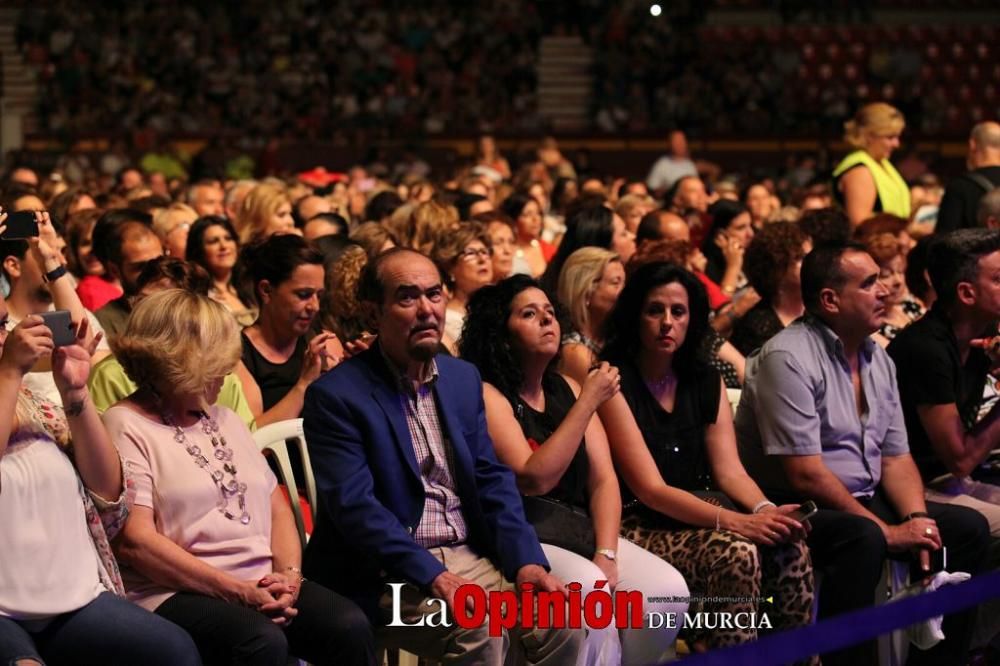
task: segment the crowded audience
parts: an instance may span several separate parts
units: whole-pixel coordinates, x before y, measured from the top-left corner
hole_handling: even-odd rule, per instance
[[[991,452],[1000,445],[1000,402],[993,373],[1000,362],[1000,205],[967,174],[947,186],[903,178],[904,113],[887,103],[863,104],[843,128],[851,151],[826,173],[799,155],[782,174],[732,173],[692,156],[680,129],[665,136],[670,152],[653,164],[646,182],[599,174],[549,136],[519,155],[485,133],[461,162],[436,172],[418,151],[407,149],[406,169],[372,160],[347,171],[211,178],[173,169],[168,144],[152,162],[116,146],[116,174],[59,188],[57,173],[16,164],[0,179],[1,375],[9,419],[0,436],[0,528],[8,552],[0,571],[0,657],[70,664],[73,641],[102,663],[374,663],[380,651],[401,649],[429,660],[502,664],[512,650],[530,664],[640,664],[737,645],[879,603],[873,589],[887,562],[913,561],[912,578],[934,575],[931,555],[947,545],[949,570],[976,575],[998,568],[990,549],[1000,532],[1000,491]],[[409,626],[428,617],[428,598],[454,610],[458,588],[470,580],[491,591],[565,589],[639,591],[648,612],[703,612],[768,614],[770,627],[543,627],[489,637],[484,628],[385,626],[394,613]],[[945,617],[943,642],[910,652],[911,663],[963,663],[972,650],[988,651],[996,627],[973,609]],[[255,443],[253,431],[289,422],[305,434],[309,461],[290,446],[293,477],[310,491],[290,498]],[[430,34],[451,22],[432,13],[419,29],[391,22],[424,58],[486,46]],[[970,174],[992,175],[996,126],[985,122],[970,128]],[[876,662],[874,640],[803,659],[863,666]],[[378,12],[356,18],[367,53],[381,52]],[[208,65],[197,90],[220,99],[232,84]],[[28,514],[38,520],[38,538],[86,553],[82,559],[40,545],[19,526]],[[382,87],[418,85],[403,52]],[[35,230],[7,237],[5,222],[16,211],[31,211]],[[311,539],[300,542],[291,510],[303,503],[311,514]],[[63,71],[76,33],[67,27],[51,51]],[[933,230],[936,211],[963,199],[961,219]],[[284,63],[300,46],[277,39],[265,51]],[[165,124],[203,117],[189,105],[164,112]],[[114,20],[128,35],[144,23],[128,13]],[[276,69],[288,85],[307,85],[292,69]],[[75,101],[92,93],[50,82]],[[36,490],[44,464],[58,475]],[[142,55],[116,43],[118,58]],[[82,23],[107,17],[95,7]],[[25,26],[27,49],[38,36]],[[811,500],[818,513],[798,513]]]

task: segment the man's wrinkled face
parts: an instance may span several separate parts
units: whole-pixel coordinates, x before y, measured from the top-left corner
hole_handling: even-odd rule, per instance
[[[378,313],[378,331],[381,345],[390,359],[401,365],[414,361],[421,362],[429,360],[437,353],[443,330],[447,300],[439,271],[431,260],[415,252],[402,252],[390,258],[380,267],[383,285],[383,300]]]

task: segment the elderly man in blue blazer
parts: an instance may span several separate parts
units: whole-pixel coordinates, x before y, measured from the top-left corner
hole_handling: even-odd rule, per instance
[[[583,637],[579,630],[530,628],[490,637],[486,626],[469,629],[430,618],[443,603],[453,610],[456,591],[469,582],[491,591],[518,590],[526,583],[541,591],[562,591],[562,583],[547,571],[548,564],[532,527],[526,522],[512,472],[497,462],[487,430],[479,375],[472,365],[438,354],[447,300],[439,271],[429,259],[413,250],[393,249],[370,262],[362,275],[358,297],[369,309],[379,335],[375,345],[316,380],[307,391],[303,416],[319,494],[318,517],[304,560],[305,574],[358,601],[380,628],[382,645],[402,648],[428,658],[479,664],[503,664],[510,640],[520,639],[527,661],[534,664],[573,664]]]

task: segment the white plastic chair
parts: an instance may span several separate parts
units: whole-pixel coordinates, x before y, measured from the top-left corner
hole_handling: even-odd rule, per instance
[[[290,502],[303,549],[308,541],[302,507],[299,501],[298,487],[292,469],[287,447],[286,440],[294,440],[300,453],[306,485],[306,494],[311,510],[315,512],[316,502],[315,482],[302,425],[303,421],[299,418],[282,421],[262,427],[254,433],[254,439],[260,451],[269,451],[274,455],[284,482],[288,490]]]

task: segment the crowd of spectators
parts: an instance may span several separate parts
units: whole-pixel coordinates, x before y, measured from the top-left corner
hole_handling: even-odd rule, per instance
[[[250,136],[330,137],[345,126],[382,130],[392,125],[399,134],[523,126],[537,116],[535,65],[541,29],[532,2],[503,2],[487,7],[440,2],[415,7],[403,2],[367,3],[298,1],[276,5],[262,1],[225,5],[184,2],[137,6],[126,1],[86,5],[66,1],[48,6],[25,6],[17,26],[17,38],[27,62],[38,71],[41,88],[39,112],[44,132],[65,135],[149,129],[162,133],[203,134],[236,130]]]
[[[595,53],[593,119],[598,130],[641,132],[678,125],[712,135],[834,136],[854,109],[872,100],[886,100],[903,110],[914,128],[927,135],[960,135],[969,125],[996,116],[999,104],[995,50],[997,27],[991,24],[944,26],[807,25],[734,26],[702,24],[686,10],[667,7],[663,16],[651,17],[645,4],[608,7],[607,15],[593,24],[588,36]]]
[[[678,125],[703,134],[833,135],[854,108],[874,99],[885,99],[903,110],[915,128],[926,134],[959,133],[970,124],[995,115],[1000,101],[997,85],[996,27],[988,24],[946,26],[796,25],[726,26],[705,23],[706,5],[667,5],[661,15],[650,16],[648,3],[572,3],[562,10],[521,0],[478,8],[437,1],[416,11],[405,3],[319,2],[300,0],[278,7],[257,1],[227,7],[186,2],[138,8],[122,1],[81,6],[67,2],[45,7],[26,6],[17,25],[17,38],[26,62],[38,72],[41,89],[39,112],[42,133],[65,136],[144,129],[167,134],[206,134],[236,130],[245,136],[331,137],[352,129],[403,136],[460,131],[529,132],[547,126],[539,111],[536,72],[543,32],[578,32],[593,51],[591,128],[606,132],[648,132]]]
[[[508,642],[469,628],[454,641],[438,632],[372,631],[386,610],[385,573],[412,584],[400,609],[412,624],[426,595],[450,603],[465,579],[495,590],[522,583],[553,592],[568,580],[589,576],[664,599],[704,593],[707,612],[756,614],[770,595],[772,625],[681,633],[691,650],[719,649],[872,605],[875,584],[890,559],[912,559],[916,572],[931,574],[930,554],[947,544],[951,566],[973,576],[998,566],[986,556],[1000,529],[996,479],[980,474],[1000,435],[1000,403],[990,369],[999,362],[1000,278],[1000,125],[987,120],[970,128],[967,172],[946,186],[892,161],[909,118],[881,101],[858,108],[843,130],[853,149],[829,172],[805,155],[777,179],[735,172],[692,156],[684,132],[674,129],[645,181],[594,173],[548,137],[522,159],[507,159],[490,136],[481,136],[475,156],[443,174],[412,153],[401,168],[375,164],[250,179],[204,169],[195,178],[166,146],[137,160],[120,150],[114,175],[69,158],[74,174],[13,165],[0,182],[0,228],[18,212],[32,211],[38,236],[0,238],[0,318],[6,331],[0,365],[0,463],[5,465],[0,498],[1,580],[29,580],[33,586],[0,586],[1,650],[58,655],[82,624],[36,624],[105,608],[110,618],[132,615],[140,638],[111,635],[102,645],[126,645],[131,661],[147,661],[152,637],[168,644],[160,660],[284,664],[289,652],[315,663],[374,663],[374,634],[422,656],[500,664]],[[670,650],[677,631],[581,632],[535,625],[525,645],[529,664],[653,662]],[[311,541],[297,539],[287,500],[254,446],[251,430],[303,417],[311,459],[292,457],[296,477],[314,471],[320,496]],[[970,611],[945,619],[946,640],[913,662],[958,663],[997,634],[996,613]],[[822,656],[826,664],[874,664],[874,640]],[[17,520],[30,513],[49,540],[70,544],[41,558]],[[39,315],[67,309],[77,335],[55,347],[60,328]],[[58,460],[61,482],[32,493],[45,460]],[[807,499],[820,506],[809,527],[796,512]],[[72,600],[47,588],[72,578]],[[65,562],[73,548],[87,552],[87,561]],[[72,460],[59,453],[71,438],[78,453]],[[43,510],[48,499],[63,509],[57,518]],[[218,164],[210,143],[198,159]],[[124,594],[152,615],[120,602]]]

